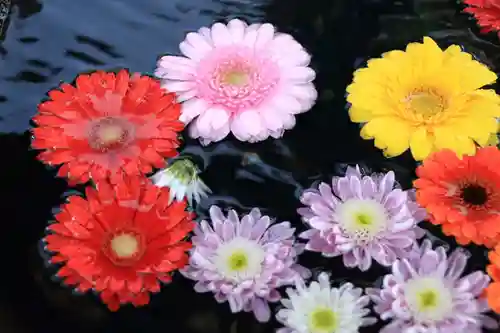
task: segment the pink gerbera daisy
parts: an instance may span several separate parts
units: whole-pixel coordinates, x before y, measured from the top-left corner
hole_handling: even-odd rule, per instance
[[[293,128],[295,124],[295,115],[309,110],[315,102],[317,93],[312,82],[315,77],[315,71],[308,67],[311,57],[300,44],[290,35],[276,32],[275,27],[269,23],[248,25],[240,20],[234,19],[227,24],[215,23],[211,28],[203,27],[197,32],[189,32],[184,41],[180,43],[180,50],[185,57],[167,55],[160,59],[155,74],[163,80],[163,87],[170,91],[178,93],[178,100],[184,103],[180,119],[186,124],[191,122],[190,135],[194,138],[199,138],[202,144],[223,140],[231,131],[238,140],[253,142],[264,140],[270,136],[276,138],[281,137],[285,130]]]

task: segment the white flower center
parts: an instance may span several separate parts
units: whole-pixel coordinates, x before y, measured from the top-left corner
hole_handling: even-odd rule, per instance
[[[350,199],[338,206],[336,213],[343,230],[352,239],[362,242],[370,241],[386,228],[388,217],[384,206],[380,203],[374,200],[368,199]]]
[[[448,287],[445,286],[442,279],[435,277],[418,277],[407,282],[404,288],[405,300],[415,320],[419,322],[433,322],[445,319],[452,314],[453,308],[453,297],[451,292]]]
[[[133,235],[129,234],[121,234],[117,235],[111,239],[111,248],[116,256],[120,258],[129,258],[135,255],[139,250],[139,242],[137,238]]]
[[[331,308],[323,307],[318,307],[309,314],[308,323],[309,333],[332,333],[336,331],[338,327],[338,320],[337,315]]]
[[[238,282],[258,276],[261,272],[262,268],[262,264],[265,258],[265,252],[257,242],[245,238],[237,237],[222,245],[217,249],[215,257],[213,261],[219,273],[226,278]]]

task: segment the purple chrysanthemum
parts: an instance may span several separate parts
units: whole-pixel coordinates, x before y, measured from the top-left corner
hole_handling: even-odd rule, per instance
[[[412,191],[404,191],[396,187],[395,174],[391,171],[384,175],[363,176],[358,166],[356,168],[348,167],[344,177],[334,177],[331,186],[325,183],[321,183],[318,190],[314,189],[307,190],[301,195],[300,201],[309,207],[298,208],[298,212],[312,228],[298,236],[308,240],[306,250],[319,252],[328,257],[342,256],[345,267],[358,267],[364,271],[370,268],[373,259],[382,265],[389,266],[398,258],[406,256],[418,238],[422,237],[425,232],[416,225],[426,217],[425,211],[417,205]]]
[[[205,219],[196,227],[192,238],[193,248],[191,252],[189,265],[182,272],[184,276],[197,281],[194,288],[198,292],[213,292],[217,301],[221,303],[228,301],[232,312],[253,311],[257,319],[262,322],[268,321],[270,317],[270,310],[268,302],[276,302],[282,299],[276,288],[286,285],[292,285],[299,279],[309,277],[310,271],[296,263],[297,256],[303,251],[303,245],[296,243],[294,235],[295,229],[291,227],[289,222],[273,223],[269,217],[261,214],[259,209],[253,208],[251,212],[240,219],[234,210],[229,211],[227,217],[222,213],[220,208],[213,205],[210,209],[211,226]]]
[[[375,304],[374,309],[380,316],[382,320],[392,319],[392,322],[383,328],[379,333],[399,333],[403,332],[420,333],[482,333],[481,326],[494,329],[498,327],[497,321],[482,314],[488,310],[487,300],[480,297],[483,290],[489,283],[489,276],[481,271],[476,271],[464,277],[461,276],[465,268],[468,256],[461,248],[457,249],[448,256],[444,247],[433,249],[430,240],[425,240],[420,248],[416,248],[413,254],[406,258],[398,260],[392,265],[392,273],[384,276],[382,289],[374,288],[367,288],[366,292]]]

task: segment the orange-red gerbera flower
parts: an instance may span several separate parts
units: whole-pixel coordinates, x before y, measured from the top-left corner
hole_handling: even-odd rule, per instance
[[[193,214],[186,211],[187,203],[175,201],[169,204],[170,193],[168,189],[155,186],[148,179],[139,177],[129,177],[114,185],[104,180],[96,183],[97,190],[89,186],[86,190],[86,199],[79,196],[71,196],[56,217],[56,221],[48,227],[50,234],[45,237],[46,249],[53,254],[51,262],[63,264],[58,274],[66,284],[75,286],[77,290],[84,292],[92,289],[100,293],[101,300],[112,310],[118,309],[120,304],[129,303],[139,306],[149,303],[149,295],[160,290],[160,282],[169,282],[173,271],[185,266],[188,261],[187,250],[191,248],[191,243],[184,240],[194,226]]]
[[[493,31],[499,32],[500,28],[500,0],[464,0],[464,2],[467,6],[463,11],[473,15],[477,21],[477,23],[481,28],[481,33],[487,33]]]
[[[442,225],[442,229],[445,234],[455,236],[458,243],[464,245],[470,242],[491,247],[500,240],[500,168],[500,152],[497,147],[485,147],[477,150],[476,154],[472,156],[465,156],[461,159],[452,151],[444,150],[429,156],[417,170],[418,179],[414,183],[417,190],[417,202],[428,211],[430,220],[433,224]]]
[[[114,182],[118,181],[121,174],[136,175],[152,172],[152,167],[165,167],[165,159],[177,155],[176,149],[179,145],[178,134],[183,128],[183,123],[179,121],[180,105],[175,101],[176,95],[161,88],[159,82],[147,76],[131,75],[125,70],[121,70],[118,74],[101,72],[79,75],[76,80],[76,86],[64,83],[60,86],[60,90],[49,91],[50,100],[39,104],[38,113],[32,120],[40,127],[33,129],[34,139],[31,146],[36,149],[46,150],[39,155],[39,160],[51,165],[63,164],[57,174],[62,177],[68,177],[72,183],[85,183],[91,178],[97,181],[108,177]]]
[[[500,245],[497,245],[494,250],[490,251],[488,256],[491,264],[487,266],[487,271],[493,281],[486,289],[486,294],[490,308],[495,312],[500,313]]]

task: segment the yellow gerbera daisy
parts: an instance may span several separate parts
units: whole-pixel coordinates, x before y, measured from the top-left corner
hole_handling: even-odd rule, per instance
[[[477,145],[486,146],[492,134],[497,132],[496,117],[500,116],[500,98],[493,89],[479,89],[496,81],[497,75],[454,44],[443,51],[430,37],[424,37],[423,43],[409,43],[405,51],[395,50],[383,54],[381,58],[369,60],[367,67],[357,70],[354,74],[353,82],[347,89],[348,95],[347,99],[351,106],[349,112],[351,121],[364,124],[360,135],[365,139],[375,139],[375,146],[383,150],[387,157],[400,155],[410,148],[415,160],[422,160],[432,152],[446,148],[454,150],[459,155],[474,154]]]

